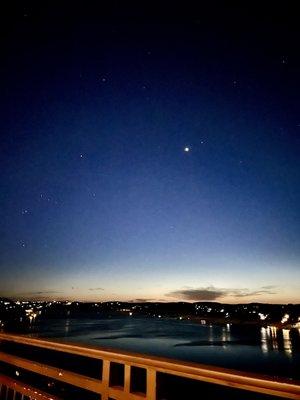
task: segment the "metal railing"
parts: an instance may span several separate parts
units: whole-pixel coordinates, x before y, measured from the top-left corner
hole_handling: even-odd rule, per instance
[[[0,343],[11,343],[29,346],[34,348],[45,349],[85,357],[102,361],[102,374],[99,368],[99,379],[87,376],[47,364],[47,360],[43,363],[17,356],[0,350],[0,362],[61,382],[101,395],[102,400],[112,399],[117,400],[157,400],[157,375],[160,373],[223,386],[223,387],[239,389],[254,392],[258,394],[271,395],[291,399],[300,399],[300,383],[282,379],[274,379],[263,376],[194,363],[179,361],[158,357],[141,355],[127,352],[106,350],[98,347],[54,341],[46,339],[37,339],[26,336],[6,334],[0,333]],[[145,372],[146,382],[144,393],[137,393],[132,391],[132,371],[133,367],[140,369]],[[111,367],[114,363],[123,367],[123,385],[115,386],[111,384]],[[56,400],[56,397],[39,391],[39,393],[27,385],[25,393],[21,391],[19,392],[33,400],[43,398]],[[10,387],[14,384],[15,388],[26,387],[15,380],[10,381],[0,374],[0,384]]]
[[[12,400],[16,400],[17,395],[20,394],[20,399],[25,400],[26,397],[30,399],[51,400],[59,400],[59,398],[55,396],[50,395],[27,384],[22,383],[8,377],[4,376],[0,374],[0,398],[5,398],[5,400],[8,400],[10,395]]]

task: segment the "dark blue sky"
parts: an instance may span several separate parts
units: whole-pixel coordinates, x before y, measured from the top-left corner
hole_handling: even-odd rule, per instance
[[[89,299],[217,300],[231,302],[265,301],[274,302],[299,302],[300,285],[299,216],[299,179],[300,89],[299,25],[293,7],[264,9],[245,3],[237,7],[224,2],[199,7],[189,2],[176,6],[166,2],[162,10],[157,3],[129,4],[114,2],[107,6],[50,2],[40,5],[20,2],[3,12],[1,48],[1,121],[0,266],[1,270],[0,295],[19,297]]]

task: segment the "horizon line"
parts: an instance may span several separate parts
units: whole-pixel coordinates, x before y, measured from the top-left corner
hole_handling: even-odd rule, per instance
[[[23,298],[19,297],[13,298],[4,296],[0,296],[0,300],[14,301],[14,302],[18,301],[22,301],[22,302],[26,301],[47,302],[60,302],[67,303],[65,302],[78,303],[120,303],[143,304],[155,304],[162,303],[160,304],[181,303],[191,304],[200,303],[207,303],[227,305],[248,305],[252,304],[275,305],[300,305],[300,301],[297,303],[292,303],[288,302],[278,303],[279,302],[274,303],[266,302],[254,301],[242,303],[239,302],[235,303],[220,302],[220,301],[205,300],[189,301],[185,300],[169,301],[161,300],[157,301],[151,300],[147,301],[147,300],[143,301],[129,300],[102,300],[104,301],[97,300],[91,301],[93,300],[72,300],[67,298],[65,299],[53,299],[31,298]]]

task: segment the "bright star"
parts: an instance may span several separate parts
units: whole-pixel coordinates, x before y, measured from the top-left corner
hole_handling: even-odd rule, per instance
[[[189,152],[190,151],[190,147],[185,147],[184,150],[184,152]]]

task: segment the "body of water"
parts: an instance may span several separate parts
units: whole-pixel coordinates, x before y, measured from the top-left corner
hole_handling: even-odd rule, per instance
[[[213,365],[245,371],[255,372],[275,376],[283,376],[300,380],[300,331],[296,329],[288,330],[271,327],[263,328],[259,327],[230,325],[202,325],[193,322],[168,319],[157,319],[125,317],[121,318],[89,319],[54,319],[37,321],[33,329],[38,337],[56,338],[95,345],[102,347],[126,350],[141,353]]]

